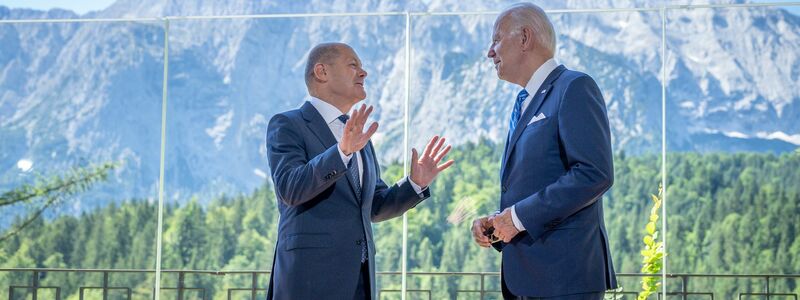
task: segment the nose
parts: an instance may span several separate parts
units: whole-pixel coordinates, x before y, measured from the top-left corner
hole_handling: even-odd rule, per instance
[[[361,68],[359,68],[359,72],[358,76],[361,78],[365,78],[368,74],[367,71]]]
[[[494,51],[493,47],[490,47],[488,51],[487,56],[488,58],[492,58],[496,56],[496,52]]]

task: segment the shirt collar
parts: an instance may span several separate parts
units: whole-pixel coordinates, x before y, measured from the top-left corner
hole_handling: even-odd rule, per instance
[[[534,95],[538,90],[549,75],[550,73],[558,67],[558,62],[553,58],[551,58],[544,63],[535,71],[525,87],[525,89],[530,95]]]
[[[310,102],[316,109],[319,112],[326,124],[330,124],[343,114],[340,110],[331,104],[313,96],[310,96]]]

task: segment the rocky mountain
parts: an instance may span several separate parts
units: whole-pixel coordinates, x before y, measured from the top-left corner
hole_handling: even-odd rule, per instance
[[[498,11],[512,2],[436,0],[415,2],[383,0],[359,1],[189,1],[119,0],[107,9],[82,16],[64,10],[38,11],[0,7],[0,19],[151,18],[127,22],[53,23],[0,23],[0,189],[4,190],[42,175],[56,174],[65,167],[110,160],[124,161],[124,166],[84,201],[77,201],[68,210],[77,211],[103,204],[108,199],[156,199],[160,160],[161,130],[165,125],[165,190],[169,201],[183,201],[193,196],[249,191],[265,181],[269,173],[264,150],[266,124],[272,114],[299,106],[307,95],[303,81],[304,56],[310,47],[322,41],[344,41],[354,46],[368,71],[366,103],[378,106],[374,116],[381,126],[375,140],[384,164],[402,159],[405,128],[405,15],[330,17],[231,18],[208,19],[178,18],[184,16],[219,16],[319,12],[451,12]],[[667,11],[666,56],[666,138],[668,151],[758,151],[779,152],[794,151],[800,143],[800,18],[779,8],[672,9]],[[498,80],[486,55],[495,14],[470,14],[459,16],[415,15],[411,17],[411,79],[408,134],[411,147],[421,147],[432,134],[442,134],[456,145],[486,137],[502,143],[517,87]],[[661,14],[657,11],[552,13],[558,36],[557,60],[568,67],[594,76],[604,93],[613,132],[614,149],[628,154],[657,153],[661,150],[662,100]],[[656,7],[646,1],[593,1],[594,8]],[[166,123],[162,123],[165,35],[169,40]],[[541,5],[552,10],[587,7],[586,1],[547,1]],[[171,16],[167,34],[163,16]]]

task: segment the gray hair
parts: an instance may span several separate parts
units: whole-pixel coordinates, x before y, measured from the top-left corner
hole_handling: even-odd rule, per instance
[[[554,27],[543,9],[536,5],[528,2],[521,2],[513,5],[504,10],[503,14],[508,17],[512,29],[512,33],[521,33],[522,27],[530,27],[534,32],[534,38],[537,44],[544,48],[551,57],[555,54],[556,44],[556,37]]]
[[[311,89],[311,85],[314,81],[315,77],[314,71],[315,65],[319,63],[330,64],[341,54],[340,47],[350,47],[342,43],[323,43],[315,46],[309,51],[305,71],[305,81],[307,88]]]

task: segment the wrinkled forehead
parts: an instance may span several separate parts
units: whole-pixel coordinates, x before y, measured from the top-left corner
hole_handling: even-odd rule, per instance
[[[494,24],[493,31],[494,35],[501,35],[506,33],[509,32],[510,26],[510,22],[509,13],[508,11],[504,11],[499,15],[498,16]]]

